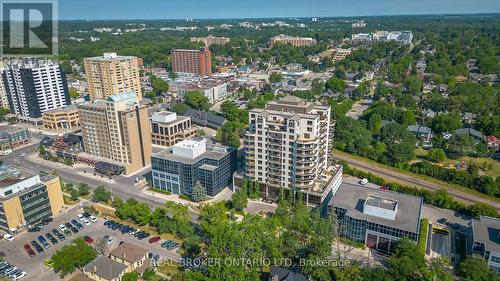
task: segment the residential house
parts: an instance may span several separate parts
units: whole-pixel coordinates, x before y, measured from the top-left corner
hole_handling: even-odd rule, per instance
[[[149,251],[145,249],[128,242],[123,242],[116,248],[109,253],[109,258],[113,261],[125,265],[126,269],[125,271],[128,272],[136,271],[141,275],[149,266],[149,261],[147,258],[148,252]]]
[[[121,281],[124,274],[125,274],[127,267],[126,265],[119,262],[113,260],[104,256],[98,256],[97,258],[85,265],[82,269],[84,275],[92,280],[99,281]]]
[[[488,149],[495,151],[499,149],[500,149],[500,139],[493,135],[489,136],[487,136],[486,139]]]
[[[434,135],[431,128],[425,126],[417,125],[411,125],[407,127],[408,130],[415,135],[418,140],[424,147],[428,147],[432,146],[432,139]]]
[[[269,277],[268,281],[307,281],[311,280],[311,279],[300,273],[295,270],[291,270],[280,267],[272,267]]]
[[[480,132],[474,129],[470,128],[463,128],[455,130],[455,134],[461,135],[465,135],[466,134],[472,137],[476,140],[477,143],[484,141],[484,135]]]

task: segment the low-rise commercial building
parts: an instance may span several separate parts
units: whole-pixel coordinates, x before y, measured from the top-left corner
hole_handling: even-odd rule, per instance
[[[363,243],[368,247],[386,253],[390,252],[394,243],[403,237],[407,237],[411,240],[417,242],[419,238],[419,232],[421,216],[423,205],[423,198],[389,191],[384,191],[352,184],[342,183],[339,189],[333,197],[330,203],[330,211],[337,215],[339,222],[339,234],[353,241]]]
[[[314,45],[318,42],[314,39],[309,37],[297,37],[280,34],[280,35],[271,38],[269,42],[269,44],[271,48],[277,43],[286,44],[290,44],[294,46],[309,46]]]
[[[176,81],[172,84],[172,88],[177,94],[177,98],[182,100],[188,92],[198,91],[208,98],[210,104],[214,104],[226,98],[228,94],[227,88],[227,84],[225,81],[216,79],[204,79],[196,81]]]
[[[403,45],[407,44],[411,44],[413,37],[413,33],[410,31],[378,31],[374,33],[364,33],[352,34],[350,40],[353,43],[362,43],[366,44],[382,42],[388,42],[392,41],[397,42]]]
[[[9,143],[10,147],[13,148],[17,147],[30,142],[31,138],[31,134],[28,129],[24,128],[10,127],[9,127],[2,129],[0,132],[0,139],[2,139]]]
[[[80,126],[79,118],[78,109],[75,104],[70,106],[68,106],[54,109],[44,112],[42,116],[43,127],[48,130],[53,131],[78,130]]]
[[[473,254],[478,255],[486,260],[490,269],[500,274],[500,219],[491,217],[481,216],[480,219],[472,219],[473,242],[473,246],[472,250]]]
[[[217,37],[210,35],[206,37],[193,37],[191,38],[191,42],[200,42],[204,43],[206,47],[210,47],[212,45],[224,45],[230,42],[230,38],[224,37]]]
[[[158,189],[164,190],[176,194],[182,194],[191,196],[194,186],[199,182],[206,190],[207,196],[214,196],[227,187],[231,187],[233,173],[237,167],[237,152],[235,148],[212,143],[207,143],[207,139],[194,139],[182,141],[167,149],[152,156],[152,172],[153,186]]]
[[[162,146],[169,147],[185,139],[192,137],[196,134],[196,129],[192,126],[190,117],[183,116],[179,116],[173,112],[161,112],[153,115],[151,119],[151,135],[153,144]]]
[[[64,205],[63,197],[59,178],[51,175],[43,176],[36,174],[24,173],[12,167],[0,166],[0,229],[7,231],[14,231],[40,221],[46,218],[57,215],[63,209]]]

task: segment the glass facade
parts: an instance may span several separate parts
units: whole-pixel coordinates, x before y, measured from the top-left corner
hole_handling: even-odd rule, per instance
[[[33,189],[26,193],[19,196],[19,197],[23,211],[25,222],[27,224],[32,224],[41,220],[47,218],[51,216],[51,208],[46,187],[47,186],[43,185],[38,188]]]
[[[407,237],[416,242],[418,239],[418,232],[412,232],[392,227],[371,222],[365,219],[358,219],[350,217],[347,213],[347,210],[343,208],[339,208],[335,207],[335,211],[340,223],[340,235],[356,242],[365,243],[369,248],[373,248],[385,252],[390,252],[391,247],[394,242],[403,237]]]
[[[215,196],[223,189],[232,184],[232,176],[237,167],[237,160],[236,149],[232,148],[228,148],[228,152],[220,159],[202,158],[193,164],[152,156],[152,170],[153,186],[159,189],[171,192],[175,194],[182,194],[191,196],[192,190],[198,180],[206,189],[208,196]]]

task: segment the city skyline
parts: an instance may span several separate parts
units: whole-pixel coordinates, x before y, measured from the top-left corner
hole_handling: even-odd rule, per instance
[[[136,1],[128,0],[121,1],[119,6],[115,1],[105,0],[89,0],[85,1],[79,0],[59,0],[59,19],[64,20],[118,20],[151,19],[183,19],[187,18],[202,19],[270,18],[291,17],[346,17],[369,16],[398,15],[451,14],[500,13],[500,6],[497,1],[493,0],[468,1],[464,0],[446,0],[438,2],[429,0],[416,1],[384,0],[375,1],[361,0],[354,2],[334,0],[333,1],[315,0],[308,2],[293,0],[276,0],[271,2],[260,0],[235,4],[228,0],[216,0],[208,2],[195,3],[198,1],[189,0],[178,2],[152,0],[142,1],[140,5]]]

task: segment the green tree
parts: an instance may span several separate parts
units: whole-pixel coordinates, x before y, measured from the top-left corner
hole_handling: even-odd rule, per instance
[[[177,103],[173,106],[172,111],[180,115],[183,115],[189,108],[189,106],[185,104],[181,103]]]
[[[151,77],[151,82],[153,90],[154,93],[157,94],[165,93],[169,90],[169,86],[168,83],[164,80],[160,78],[155,77]]]
[[[182,247],[187,255],[191,257],[195,257],[199,255],[201,252],[201,246],[200,248],[201,241],[200,237],[196,235],[195,235],[188,237],[184,243],[183,242]]]
[[[481,216],[497,217],[499,215],[498,214],[495,208],[489,205],[482,203],[475,203],[473,204],[468,206],[467,209],[471,216],[477,219]]]
[[[81,267],[83,266],[97,257],[97,254],[93,247],[85,243],[82,238],[78,238],[73,240],[72,244],[64,246],[55,253],[51,258],[53,262],[54,271],[58,272],[61,278],[75,271],[76,267]]]
[[[92,201],[95,202],[108,202],[111,198],[111,192],[107,191],[104,186],[98,186],[94,191],[94,192],[92,196]]]
[[[375,134],[379,134],[382,127],[382,119],[380,115],[376,113],[370,116],[368,124],[368,127],[371,132]]]
[[[439,148],[431,148],[427,153],[427,159],[430,161],[437,163],[444,161],[446,159],[446,155],[443,149]]]
[[[467,281],[483,281],[498,280],[498,275],[489,268],[486,261],[478,257],[470,256],[463,260],[460,264],[457,271],[457,274],[460,278],[460,280]]]
[[[78,191],[76,189],[72,188],[70,191],[70,197],[72,201],[74,201],[78,200]]]
[[[442,132],[452,132],[457,129],[459,129],[462,125],[460,115],[457,113],[450,113],[446,114],[441,114],[434,118],[432,125],[432,127],[435,131],[439,133]]]
[[[414,115],[412,111],[410,111],[406,110],[402,112],[400,124],[401,122],[402,126],[406,128],[408,125],[412,125],[416,123],[416,120]]]
[[[331,90],[335,92],[343,92],[347,86],[346,82],[338,78],[334,77],[332,77],[326,81],[325,86],[326,88]]]
[[[282,74],[278,72],[273,72],[269,77],[269,82],[272,83],[276,83],[281,82],[281,81],[283,78]]]
[[[89,194],[90,192],[89,186],[88,185],[84,183],[80,183],[80,184],[78,188],[78,195],[81,196],[85,196]]]
[[[362,122],[358,120],[353,119],[349,117],[342,117],[337,120],[335,129],[336,133],[335,142],[335,147],[341,150],[349,153],[360,154],[362,155],[369,147],[370,143],[372,139],[372,135],[370,131],[366,129]]]
[[[247,195],[246,193],[241,190],[234,193],[232,197],[232,204],[235,210],[238,211],[243,211],[244,208],[246,208],[248,202]]]
[[[202,111],[206,111],[210,108],[209,100],[205,95],[198,91],[193,91],[185,94],[184,98],[187,105],[195,109],[202,110]]]
[[[137,271],[132,271],[134,272],[129,272],[124,274],[122,278],[122,281],[137,281],[139,277],[139,273],[138,275]]]
[[[200,181],[197,181],[192,191],[191,197],[194,202],[199,202],[204,200],[207,195],[207,193],[206,188],[202,185]]]
[[[145,281],[151,281],[155,279],[156,275],[155,270],[151,268],[149,268],[145,270],[142,275],[142,279]]]
[[[69,93],[70,99],[74,100],[75,99],[79,98],[80,95],[77,90],[71,87],[69,89]]]

